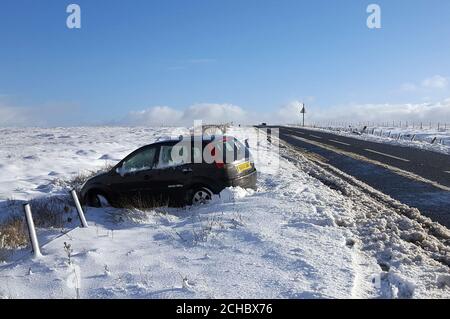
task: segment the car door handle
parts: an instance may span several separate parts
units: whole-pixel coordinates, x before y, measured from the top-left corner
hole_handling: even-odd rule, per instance
[[[186,168],[182,169],[182,172],[186,174],[187,173],[189,173],[193,171],[191,168]]]

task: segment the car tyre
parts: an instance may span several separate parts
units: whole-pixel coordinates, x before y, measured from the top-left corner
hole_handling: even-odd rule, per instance
[[[101,195],[96,192],[89,192],[87,198],[87,205],[91,207],[97,208],[101,208],[102,206],[101,198],[100,197]]]
[[[207,187],[201,186],[193,189],[191,193],[190,200],[190,204],[194,205],[195,206],[204,204],[212,200],[213,193],[212,190]]]

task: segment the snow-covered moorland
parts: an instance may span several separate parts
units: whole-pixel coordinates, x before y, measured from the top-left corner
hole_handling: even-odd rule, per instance
[[[85,210],[90,229],[75,228],[75,221],[65,224],[63,234],[60,229],[39,229],[39,236],[43,241],[42,258],[32,259],[25,248],[14,254],[0,265],[0,297],[7,298],[316,298],[450,298],[450,253],[448,249],[449,231],[416,214],[406,214],[407,208],[392,210],[341,181],[340,188],[330,188],[317,178],[320,169],[301,156],[282,148],[280,158],[275,146],[265,143],[264,137],[253,128],[232,128],[229,133],[243,140],[248,138],[259,171],[257,192],[240,189],[226,189],[208,205],[181,209],[163,208],[145,211],[108,208]],[[84,171],[99,169],[107,162],[113,163],[141,145],[148,144],[161,135],[180,135],[185,129],[119,128],[20,129],[1,129],[0,154],[0,217],[11,214],[9,198],[28,200],[36,197],[60,195],[67,191],[55,179],[67,179]]]

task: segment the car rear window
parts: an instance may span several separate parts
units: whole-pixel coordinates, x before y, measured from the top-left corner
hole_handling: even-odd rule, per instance
[[[237,139],[226,137],[211,141],[204,141],[199,145],[198,143],[191,141],[186,141],[172,145],[165,145],[161,146],[160,154],[157,167],[160,168],[171,167],[191,163],[205,163],[212,164],[213,162],[222,163],[231,163],[247,159],[250,160],[250,153],[247,147],[237,140]]]
[[[222,158],[224,163],[230,163],[247,159],[248,161],[250,158],[250,153],[247,147],[242,144],[241,142],[234,138],[224,138],[223,140],[217,141],[212,142],[210,147],[211,149],[210,151],[212,156],[215,156],[217,151],[219,157]]]

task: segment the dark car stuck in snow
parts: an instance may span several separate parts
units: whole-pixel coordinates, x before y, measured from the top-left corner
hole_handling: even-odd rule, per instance
[[[82,202],[88,206],[97,207],[102,206],[102,197],[111,205],[115,207],[151,207],[164,205],[175,206],[194,205],[206,202],[225,188],[229,186],[256,189],[257,172],[252,158],[249,149],[236,138],[229,136],[212,137],[200,136],[190,136],[156,142],[142,147],[136,150],[122,160],[108,172],[95,176],[84,183],[80,193]]]

